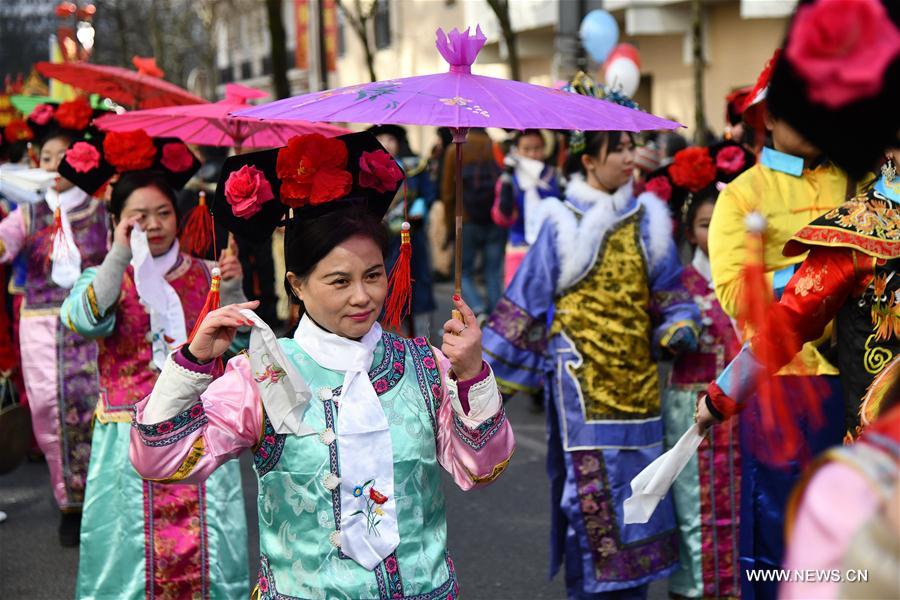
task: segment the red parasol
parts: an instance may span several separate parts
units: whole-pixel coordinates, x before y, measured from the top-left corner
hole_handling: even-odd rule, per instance
[[[155,108],[176,105],[184,105],[204,103],[204,99],[162,79],[162,71],[156,68],[154,60],[135,57],[133,61],[139,69],[135,71],[119,67],[80,62],[58,63],[40,62],[36,64],[36,68],[41,74],[91,93],[99,94],[125,106],[142,109]]]

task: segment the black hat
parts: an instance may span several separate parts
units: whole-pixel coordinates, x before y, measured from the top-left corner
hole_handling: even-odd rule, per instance
[[[57,135],[63,134],[74,139],[93,135],[97,133],[97,129],[91,125],[93,120],[108,111],[101,109],[93,108],[87,98],[79,97],[73,100],[62,102],[50,101],[39,104],[34,108],[27,118],[27,123],[34,133],[36,142],[41,145],[47,140]]]
[[[791,48],[800,30],[809,28],[824,9],[832,9],[821,2],[815,3],[802,0],[794,16],[784,45],[785,51],[775,65],[768,93],[768,109],[771,114],[786,121],[827,156],[851,175],[859,178],[874,168],[885,148],[898,144],[900,119],[900,54],[894,54],[880,74],[875,65],[869,64],[865,69],[880,87],[876,92],[837,102],[833,94],[828,98],[829,87],[839,91],[839,83],[835,77],[828,86],[807,79],[803,74],[802,46]],[[900,2],[883,0],[879,3],[860,3],[859,11],[865,10],[873,25],[896,30],[900,27]],[[854,60],[853,70],[859,71],[860,56],[872,56],[861,52],[844,51],[834,56],[832,73],[847,72],[839,63]],[[875,44],[880,42],[879,36],[858,34],[859,29],[851,23],[844,26],[849,45]],[[842,18],[851,19],[849,13]]]
[[[370,132],[360,132],[329,138],[316,133],[292,137],[286,147],[228,157],[222,169],[212,209],[215,220],[235,235],[254,241],[266,240],[287,216],[297,219],[312,218],[336,209],[357,205],[380,218],[385,214],[404,179],[403,170]]]
[[[59,174],[92,196],[115,175],[133,171],[159,171],[174,191],[183,188],[200,167],[200,161],[181,140],[174,138],[151,138],[142,130],[128,132],[109,132],[73,142],[59,166]]]

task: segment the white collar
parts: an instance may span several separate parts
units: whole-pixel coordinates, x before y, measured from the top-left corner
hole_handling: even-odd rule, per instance
[[[695,248],[692,265],[697,272],[710,284],[712,284],[711,266],[709,258],[699,247]]]
[[[304,313],[294,334],[294,340],[316,363],[325,368],[341,372],[352,371],[361,371],[366,373],[371,366],[375,349],[382,335],[382,328],[376,321],[370,330],[358,341],[329,332],[317,325],[308,315]]]
[[[62,212],[68,212],[80,206],[89,197],[87,193],[77,187],[73,187],[59,194],[54,188],[48,189],[45,194],[45,200],[51,211],[55,211],[57,206],[61,206]]]
[[[580,214],[601,203],[610,204],[617,213],[625,210],[632,198],[633,186],[633,180],[630,179],[613,193],[609,193],[590,186],[583,175],[575,172],[571,177],[566,188],[566,199],[569,205],[576,209]]]

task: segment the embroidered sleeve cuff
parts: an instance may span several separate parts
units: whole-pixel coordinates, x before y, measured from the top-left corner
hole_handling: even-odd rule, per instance
[[[450,397],[452,407],[458,419],[466,426],[470,428],[476,428],[488,419],[498,414],[502,407],[502,398],[498,389],[496,381],[489,366],[485,363],[482,373],[474,379],[464,382],[456,382],[451,378],[447,378],[447,390]],[[464,406],[460,397],[464,392],[468,410],[464,410]]]
[[[184,438],[203,426],[208,422],[202,403],[198,399],[192,406],[184,410],[173,417],[153,424],[139,424],[135,415],[134,427],[136,427],[144,444],[152,447],[165,446],[173,444]]]
[[[178,363],[174,358],[179,352],[169,356],[149,397],[146,401],[141,411],[140,407],[135,421],[139,424],[155,424],[174,418],[195,405],[201,395],[213,380],[213,374],[199,372],[195,369],[204,369],[206,365],[194,365],[189,368]]]
[[[495,435],[502,428],[506,421],[506,415],[505,410],[501,404],[499,412],[493,416],[489,417],[477,426],[472,427],[463,422],[459,415],[454,415],[454,431],[456,436],[464,443],[477,452],[481,450]]]

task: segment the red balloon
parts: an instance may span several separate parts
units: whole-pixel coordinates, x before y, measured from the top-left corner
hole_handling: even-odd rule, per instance
[[[625,43],[621,43],[616,46],[610,54],[604,64],[604,68],[613,62],[616,58],[625,57],[632,61],[637,65],[639,70],[641,66],[640,55],[638,49],[631,44]]]

